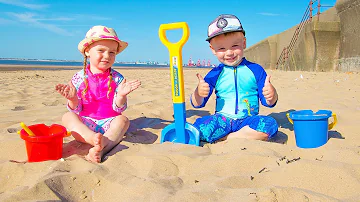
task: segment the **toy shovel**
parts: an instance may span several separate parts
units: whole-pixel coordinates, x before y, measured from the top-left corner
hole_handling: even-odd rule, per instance
[[[168,141],[170,142],[186,144],[190,144],[199,146],[200,139],[199,132],[194,126],[186,122],[186,113],[184,99],[184,83],[183,79],[182,58],[181,52],[182,48],[188,39],[189,37],[189,30],[188,26],[186,22],[177,22],[179,23],[161,24],[159,28],[159,37],[162,43],[168,48],[170,56],[170,71],[172,86],[172,95],[174,114],[175,122],[167,126],[162,130],[161,135],[161,143]],[[176,43],[172,43],[167,40],[166,35],[166,30],[173,30],[176,29],[183,29],[183,35],[181,39]]]

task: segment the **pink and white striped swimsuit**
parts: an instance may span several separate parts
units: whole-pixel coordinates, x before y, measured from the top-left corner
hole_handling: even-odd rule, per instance
[[[103,127],[105,131],[108,129],[111,120],[122,113],[127,107],[126,103],[121,107],[116,106],[115,100],[117,93],[117,88],[124,78],[120,73],[112,69],[108,69],[106,72],[102,73],[93,74],[90,70],[88,65],[86,69],[86,73],[84,76],[84,70],[77,72],[72,78],[72,83],[75,87],[77,91],[77,95],[79,100],[79,103],[76,109],[72,109],[68,106],[69,110],[79,115],[82,119],[84,123],[89,126],[89,123],[85,123],[86,119],[90,119],[90,122],[94,122]],[[85,96],[81,95],[86,86],[84,80],[85,77],[87,77],[88,83],[88,89]],[[108,88],[109,75],[112,74],[111,88],[112,90],[107,97],[109,86]],[[103,126],[105,123],[105,127]]]

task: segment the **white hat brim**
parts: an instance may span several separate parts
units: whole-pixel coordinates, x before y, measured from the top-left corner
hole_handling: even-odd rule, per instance
[[[78,49],[85,57],[85,52],[86,48],[90,46],[92,44],[97,41],[104,40],[112,40],[118,42],[119,45],[117,51],[116,55],[117,54],[121,53],[128,45],[128,43],[124,41],[118,40],[111,38],[105,38],[107,39],[99,38],[84,38],[78,45]]]

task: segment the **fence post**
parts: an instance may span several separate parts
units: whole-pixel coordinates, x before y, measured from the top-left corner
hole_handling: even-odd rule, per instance
[[[313,0],[310,0],[309,7],[310,10],[309,15],[310,23],[312,20],[313,6]]]
[[[321,0],[318,0],[318,4],[317,8],[318,6],[317,15],[317,19],[319,22],[320,10],[321,6],[320,1]]]
[[[282,70],[284,70],[285,58],[286,51],[286,47],[284,47],[283,50],[284,55],[282,57]]]
[[[284,64],[285,63],[286,51],[286,47],[284,47],[283,50],[284,52],[283,59],[282,63]]]

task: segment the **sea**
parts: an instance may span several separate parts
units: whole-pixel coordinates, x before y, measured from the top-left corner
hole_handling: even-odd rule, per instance
[[[0,59],[0,65],[19,65],[40,66],[53,66],[50,68],[43,67],[39,68],[25,68],[23,69],[32,70],[71,70],[78,69],[83,66],[83,62],[81,61],[74,61],[52,60],[39,60],[33,59],[35,60],[25,59]],[[119,67],[119,68],[123,67],[130,68],[128,67],[139,68],[169,68],[169,64],[159,64],[137,63],[121,63],[115,62],[117,63],[114,63],[113,67]],[[194,68],[211,68],[209,67],[204,67],[201,66],[197,67]],[[54,68],[54,66],[59,66],[59,68]],[[11,70],[10,68],[6,68],[6,70]],[[188,66],[184,66],[185,69]],[[19,70],[19,67],[15,69]],[[4,68],[1,69],[5,70]],[[20,69],[22,69],[21,66]]]

